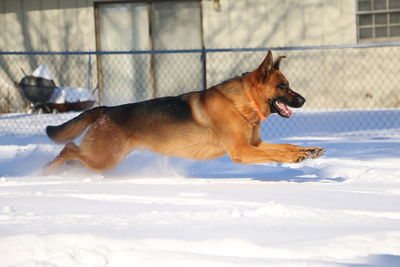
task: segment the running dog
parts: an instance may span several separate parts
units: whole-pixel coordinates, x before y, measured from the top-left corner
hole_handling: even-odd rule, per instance
[[[78,160],[91,169],[103,171],[114,167],[134,149],[148,149],[162,154],[193,159],[206,160],[216,158],[228,153],[233,162],[247,164],[273,162],[297,163],[309,158],[321,157],[325,150],[319,147],[304,147],[288,144],[273,144],[263,142],[260,137],[260,120],[264,122],[270,114],[276,113],[285,118],[289,118],[293,112],[287,107],[301,108],[306,100],[290,88],[288,81],[280,70],[281,55],[273,61],[272,52],[268,51],[267,55],[258,68],[239,77],[235,77],[205,90],[187,93],[178,96],[157,98],[141,102],[109,107],[103,106],[88,110],[59,126],[47,126],[46,133],[53,141],[61,143],[68,142],[58,156],[45,167],[45,173],[52,172],[69,160]],[[88,128],[79,146],[71,141],[84,132]]]

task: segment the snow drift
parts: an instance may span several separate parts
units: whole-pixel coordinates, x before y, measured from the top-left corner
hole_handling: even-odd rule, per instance
[[[64,166],[55,176],[42,176],[41,168],[61,150],[62,146],[51,142],[42,132],[46,124],[57,124],[77,114],[49,115],[38,116],[14,114],[0,117],[1,130],[0,143],[0,266],[89,266],[141,266],[359,266],[400,266],[400,146],[399,121],[384,127],[370,127],[365,121],[371,118],[384,118],[389,112],[398,118],[399,111],[298,112],[289,120],[272,117],[267,126],[286,130],[279,140],[270,133],[271,141],[325,147],[328,151],[323,157],[298,164],[267,164],[247,165],[233,164],[227,156],[211,161],[196,161],[167,157],[144,151],[134,151],[117,168],[103,173],[97,173],[75,164]],[[297,120],[305,127],[293,130],[289,125]],[[344,124],[340,116],[351,116],[354,123]],[[36,126],[37,135],[28,134]]]

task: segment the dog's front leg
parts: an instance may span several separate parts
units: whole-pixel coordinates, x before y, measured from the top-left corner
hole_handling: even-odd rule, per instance
[[[243,145],[238,145],[233,149],[228,152],[232,160],[237,163],[251,164],[258,163],[276,162],[297,163],[301,162],[304,160],[312,157],[312,153],[308,151],[284,151],[273,149],[267,149],[254,146],[247,144],[241,144]]]
[[[257,147],[268,150],[276,150],[290,152],[294,152],[298,151],[309,152],[311,153],[311,158],[315,159],[323,155],[326,150],[324,148],[318,147],[305,147],[289,144],[273,144],[269,143],[261,142]]]

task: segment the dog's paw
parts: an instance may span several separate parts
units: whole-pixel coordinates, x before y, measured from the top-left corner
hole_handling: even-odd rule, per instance
[[[312,159],[313,158],[314,159],[319,157],[323,155],[326,151],[324,148],[316,148],[318,149],[314,150]]]
[[[311,154],[310,158],[315,159],[321,156],[325,153],[326,150],[324,148],[318,147],[313,147],[311,148],[306,148],[301,150],[301,151],[308,152]]]
[[[42,171],[42,175],[47,176],[54,174],[58,168],[58,166],[54,160],[51,162],[50,162],[43,167]]]
[[[299,152],[296,153],[296,157],[294,161],[294,163],[299,163],[307,159],[313,158],[312,157],[312,153],[309,151],[305,151],[307,150]]]
[[[53,169],[51,165],[50,167],[48,163],[47,165],[43,167],[42,171],[42,175],[44,176],[48,176],[54,173],[55,171],[54,167]]]
[[[315,159],[321,156],[325,153],[326,150],[323,148],[318,147],[316,148],[315,148],[310,151],[312,155],[311,158],[314,159]]]

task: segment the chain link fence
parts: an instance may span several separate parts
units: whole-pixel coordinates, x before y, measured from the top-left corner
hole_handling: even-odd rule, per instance
[[[252,49],[177,50],[173,51],[121,51],[99,52],[0,52],[0,134],[43,134],[46,126],[57,121],[62,122],[76,115],[71,109],[60,110],[51,105],[49,110],[39,105],[32,106],[32,101],[23,96],[20,82],[23,77],[28,76],[41,65],[47,66],[55,85],[65,90],[59,93],[64,97],[54,99],[54,95],[45,104],[58,104],[85,101],[84,97],[67,95],[80,92],[72,89],[80,88],[90,95],[91,106],[104,105],[116,105],[199,90],[210,87],[232,77],[255,69],[265,57],[267,49]],[[262,134],[264,138],[275,138],[286,137],[295,130],[298,136],[322,136],[327,132],[350,136],[398,136],[400,127],[400,96],[399,92],[400,80],[400,43],[392,44],[318,47],[292,47],[272,49],[274,56],[283,55],[288,57],[281,62],[281,69],[290,82],[292,89],[303,95],[308,100],[303,108],[295,111],[295,115],[291,119],[287,120],[274,115],[267,120],[268,132],[264,126]]]

